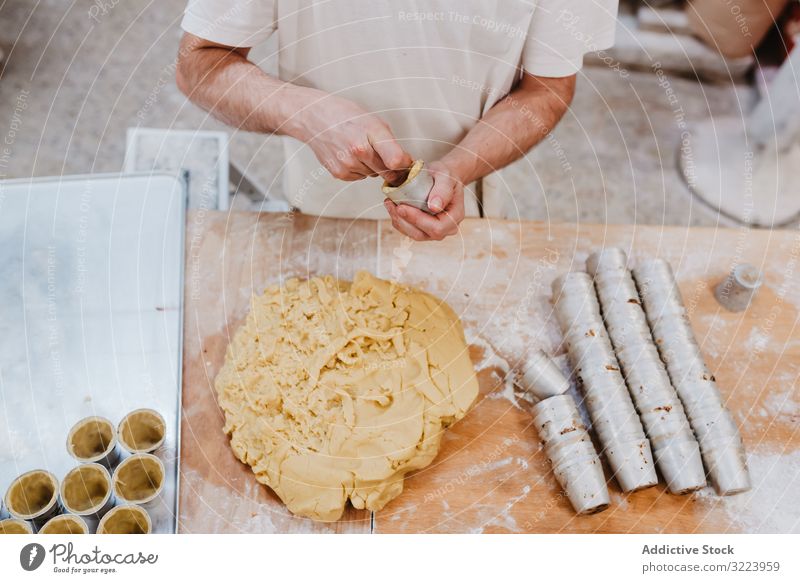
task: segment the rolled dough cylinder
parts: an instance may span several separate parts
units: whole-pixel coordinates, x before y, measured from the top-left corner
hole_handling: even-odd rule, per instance
[[[404,474],[428,466],[437,454],[444,429],[465,415],[478,394],[478,385],[458,317],[448,305],[427,293],[360,272],[351,284],[329,276],[303,281],[291,279],[281,288],[274,286],[252,300],[251,312],[231,342],[215,384],[234,455],[252,467],[258,481],[271,487],[293,513],[321,521],[338,520],[349,499],[354,507],[377,511],[402,492]]]

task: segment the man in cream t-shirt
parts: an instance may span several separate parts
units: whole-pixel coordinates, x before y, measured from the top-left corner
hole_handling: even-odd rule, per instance
[[[249,131],[287,135],[284,183],[289,203],[308,214],[338,217],[385,218],[387,211],[395,228],[416,240],[441,239],[456,232],[464,216],[480,216],[480,209],[498,208],[487,191],[480,202],[471,185],[517,159],[547,135],[563,116],[573,96],[576,76],[585,53],[607,48],[613,43],[617,0],[433,0],[421,3],[411,0],[189,0],[182,26],[186,32],[180,47],[177,77],[179,87],[191,100],[228,124]],[[435,181],[427,202],[436,215],[383,200],[380,187],[384,178],[395,184],[416,159],[424,160]],[[277,34],[279,78],[268,75],[247,59],[250,48],[273,36]]]

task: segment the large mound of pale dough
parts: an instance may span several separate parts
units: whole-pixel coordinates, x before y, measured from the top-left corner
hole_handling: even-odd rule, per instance
[[[293,513],[326,522],[339,519],[349,498],[354,507],[378,510],[402,492],[404,474],[429,465],[437,454],[444,428],[463,417],[477,396],[478,386],[459,319],[448,305],[424,292],[360,272],[351,284],[328,276],[307,281],[288,280],[283,288],[272,287],[253,299],[251,312],[228,348],[224,365],[215,381],[233,451],[240,460],[250,465],[259,481],[271,487]]]

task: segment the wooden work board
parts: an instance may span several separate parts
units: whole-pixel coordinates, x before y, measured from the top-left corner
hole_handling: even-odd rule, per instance
[[[796,498],[800,488],[800,326],[800,236],[797,232],[631,226],[552,224],[476,219],[464,220],[459,235],[441,242],[415,243],[395,232],[387,222],[320,219],[308,216],[196,210],[188,213],[186,238],[183,406],[181,453],[180,532],[773,532],[800,531]],[[257,482],[249,467],[236,460],[222,431],[223,416],[216,403],[213,381],[221,366],[228,341],[248,313],[251,295],[288,278],[329,274],[349,280],[359,269],[416,286],[445,299],[461,316],[480,383],[480,395],[468,416],[448,430],[434,464],[408,477],[403,494],[378,513],[348,509],[341,521],[325,525],[290,515],[272,491]],[[658,256],[669,260],[676,272],[699,344],[741,429],[749,455],[754,490],[731,498],[718,498],[710,488],[688,496],[669,495],[662,485],[629,495],[622,494],[613,480],[609,482],[612,504],[607,511],[588,517],[576,517],[554,478],[531,423],[529,405],[507,380],[508,363],[539,347],[554,355],[566,374],[568,368],[550,303],[550,281],[563,272],[583,269],[587,254],[604,246],[621,246],[633,259]],[[738,262],[750,262],[763,271],[765,282],[752,307],[740,315],[724,311],[713,298],[712,288]]]

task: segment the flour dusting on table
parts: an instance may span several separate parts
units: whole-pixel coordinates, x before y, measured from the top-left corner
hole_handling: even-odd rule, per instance
[[[771,450],[757,449],[748,453],[748,464],[753,484],[752,490],[738,495],[719,498],[710,487],[695,494],[701,501],[718,505],[723,508],[735,529],[747,533],[800,533],[800,506],[797,499],[797,494],[800,490],[800,451],[787,453]]]

